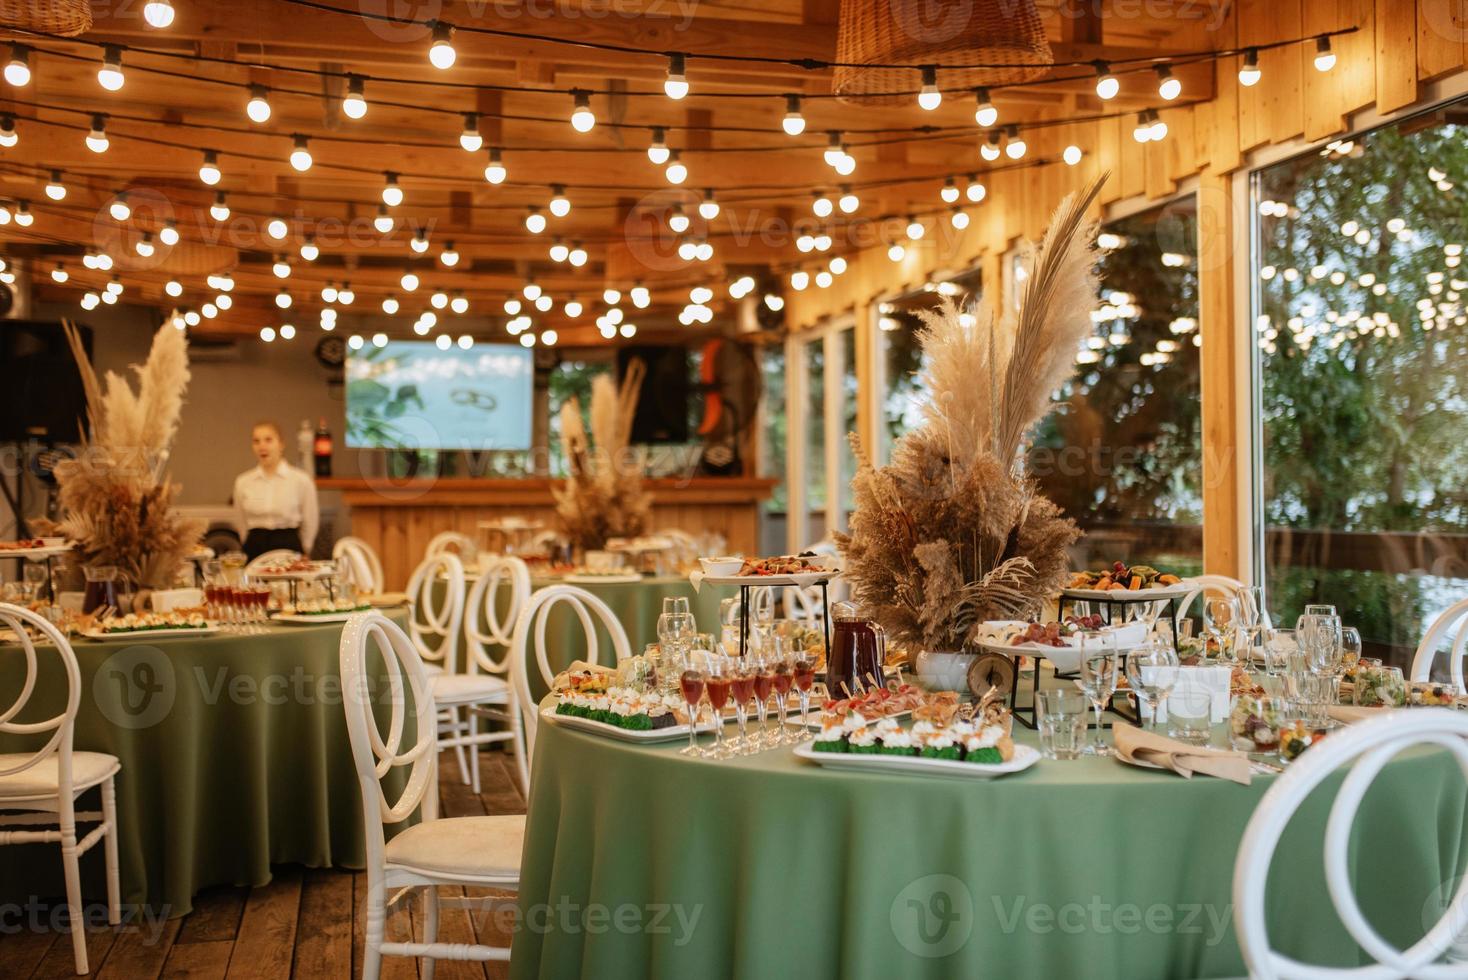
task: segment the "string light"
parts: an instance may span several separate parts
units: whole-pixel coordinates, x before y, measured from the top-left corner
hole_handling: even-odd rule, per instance
[[[434,21],[432,29],[432,41],[428,55],[430,63],[439,70],[447,70],[454,65],[457,55],[452,43],[454,28],[449,24],[439,21]]]
[[[387,345],[389,339],[385,333],[381,332],[373,333],[371,341],[374,347],[381,349]]]
[[[56,169],[52,169],[49,180],[45,188],[45,193],[48,198],[54,201],[62,201],[67,195],[67,191],[62,179],[62,172]]]
[[[532,278],[528,279],[522,288],[522,294],[527,300],[534,301],[541,295],[543,291],[541,286]]]
[[[984,128],[992,127],[998,121],[998,111],[992,103],[988,88],[979,88],[976,92],[976,103],[975,120],[977,125]]]
[[[413,292],[417,290],[420,284],[419,277],[410,269],[405,271],[400,279],[400,284],[403,289],[408,292]]]
[[[651,163],[657,166],[663,165],[669,157],[669,151],[666,145],[665,132],[664,127],[653,127],[651,141],[647,150],[647,155]]]
[[[502,150],[498,147],[490,147],[489,152],[489,161],[484,171],[485,180],[494,186],[503,183],[507,176],[507,170],[502,160]]]
[[[249,98],[246,108],[247,118],[256,123],[263,123],[269,120],[272,114],[272,109],[269,99],[269,90],[262,84],[250,84],[249,89]]]
[[[841,145],[841,156],[835,165],[835,170],[842,176],[849,176],[856,170],[856,160],[849,152],[848,146],[844,141]]]
[[[283,279],[289,278],[291,271],[290,265],[283,255],[276,255],[272,267],[272,271],[276,278]]]
[[[545,216],[538,207],[532,205],[528,207],[525,222],[526,229],[533,234],[540,234],[545,230],[547,223]]]
[[[801,110],[801,99],[799,95],[788,94],[785,96],[786,102],[786,112],[782,121],[782,128],[787,135],[794,136],[802,135],[806,127],[806,121]]]
[[[1070,144],[1064,150],[1062,154],[1062,158],[1065,163],[1070,166],[1075,166],[1080,162],[1083,156],[1083,152],[1080,147],[1074,144]]]
[[[634,323],[624,323],[617,330],[623,338],[629,339],[635,336],[638,328]]]
[[[50,274],[53,281],[59,284],[63,284],[69,280],[69,274],[61,263],[57,264]]]
[[[119,222],[125,222],[131,217],[131,211],[128,201],[127,191],[119,191],[109,205],[109,212],[112,218]]]
[[[682,234],[687,231],[690,225],[690,220],[682,209],[681,205],[675,205],[669,219],[669,227],[671,231],[677,234]]]
[[[4,78],[11,85],[17,87],[24,87],[30,83],[32,74],[29,64],[30,49],[22,44],[15,43],[11,45],[11,56],[4,69]]]
[[[381,301],[381,308],[384,313],[390,315],[394,315],[399,312],[400,305],[397,299],[393,295],[388,295]]]
[[[1318,72],[1329,72],[1336,65],[1336,56],[1332,49],[1330,36],[1322,36],[1316,40],[1316,53],[1313,64]]]
[[[333,282],[327,281],[320,292],[320,296],[323,302],[328,303],[335,303],[338,298],[338,292]]]
[[[368,105],[365,99],[365,83],[363,77],[356,75],[348,75],[348,90],[342,101],[342,113],[352,119],[357,120],[364,118],[368,110]]]
[[[1259,82],[1262,76],[1259,64],[1259,53],[1257,48],[1251,47],[1245,51],[1243,62],[1238,73],[1238,81],[1242,86],[1251,87]]]
[[[275,329],[269,326],[265,326],[260,329],[259,335],[262,341],[269,344],[275,340],[276,334]]]
[[[970,219],[966,211],[956,207],[951,210],[950,217],[950,222],[955,229],[962,230],[968,227]]]
[[[669,65],[663,86],[665,94],[672,100],[680,100],[688,95],[690,87],[686,77],[685,55],[678,53],[671,53],[669,57]]]
[[[457,344],[462,350],[468,350],[472,348],[474,344],[473,337],[467,334],[463,334],[458,337]]]
[[[544,313],[548,312],[552,309],[554,301],[552,297],[548,294],[543,294],[534,300],[534,305],[537,311]]]
[[[521,300],[513,296],[509,296],[503,303],[503,309],[506,314],[510,316],[515,316],[519,314],[522,308]]]
[[[269,237],[277,241],[282,240],[287,236],[289,229],[287,222],[277,216],[269,220],[266,226],[266,232]]]
[[[548,252],[550,258],[557,263],[565,262],[569,255],[569,248],[558,235],[554,240]]]
[[[841,211],[846,214],[853,214],[860,208],[860,198],[854,191],[850,185],[842,185],[841,189],[841,197],[839,198],[838,205]]]
[[[1001,136],[999,131],[995,130],[990,132],[987,140],[980,145],[980,154],[983,159],[991,162],[996,160],[1000,157],[1002,152],[1000,142]]]
[[[181,284],[175,280],[170,280],[165,283],[164,290],[167,295],[174,298],[181,296],[183,292],[183,288]]]
[[[214,186],[221,180],[222,174],[218,164],[217,151],[207,150],[203,154],[203,161],[200,166],[198,172],[201,181],[208,186]]]
[[[906,230],[907,237],[911,240],[919,240],[924,237],[925,228],[921,221],[913,216],[909,215]]]
[[[1158,96],[1166,101],[1173,101],[1181,94],[1182,88],[1180,80],[1173,76],[1171,69],[1167,64],[1157,66],[1155,70],[1158,78]]]
[[[823,159],[829,166],[836,167],[843,155],[841,135],[839,131],[828,131],[828,144],[823,153]]]
[[[464,150],[470,152],[477,152],[483,146],[483,140],[479,130],[479,117],[477,113],[464,113],[464,127],[459,138],[459,143]]]
[[[430,305],[436,309],[443,309],[447,307],[449,300],[448,294],[443,289],[438,289],[430,296]]]
[[[282,288],[277,293],[275,299],[275,305],[281,309],[288,309],[292,303],[292,298],[288,291]]]
[[[595,127],[596,119],[590,107],[590,94],[582,90],[573,90],[573,111],[570,122],[574,130],[580,133],[586,133]]]
[[[310,262],[314,262],[319,256],[319,249],[314,240],[314,236],[307,235],[300,247],[299,253],[303,260]]]
[[[341,305],[351,305],[355,299],[355,293],[351,288],[349,282],[344,282],[342,288],[338,291],[337,300]]]
[[[289,158],[291,166],[298,172],[304,172],[309,170],[314,162],[309,149],[309,142],[306,136],[300,134],[293,136],[293,150]]]
[[[32,225],[35,219],[33,214],[30,210],[28,201],[22,199],[17,202],[14,218],[15,223],[21,227],[28,227]]]
[[[946,178],[944,185],[940,192],[940,196],[943,201],[947,203],[952,203],[958,200],[959,195],[959,191],[952,176]]]
[[[149,26],[155,29],[166,29],[173,23],[175,15],[171,0],[147,0],[144,9],[144,19]]]
[[[124,87],[125,79],[122,68],[122,57],[120,48],[109,45],[104,48],[103,62],[97,73],[98,82],[106,90],[116,92]]]
[[[1151,125],[1150,129],[1151,141],[1158,142],[1164,139],[1169,131],[1166,122],[1162,120],[1160,116],[1156,110],[1150,110]]]
[[[828,265],[831,272],[836,275],[844,274],[848,266],[847,260],[843,257],[837,256],[831,259]]]
[[[404,199],[404,193],[400,185],[397,174],[388,171],[384,176],[384,186],[381,193],[381,198],[384,204],[389,207],[396,207],[401,205]]]
[[[533,333],[527,332],[520,335],[519,342],[523,347],[530,348],[535,346],[536,339]]]
[[[621,292],[614,288],[608,288],[604,289],[602,296],[604,302],[610,307],[614,307],[621,301]]]
[[[921,68],[921,88],[917,98],[918,104],[923,110],[930,111],[936,110],[942,103],[942,94],[937,85],[936,66],[929,65]]]
[[[386,204],[379,206],[378,211],[373,223],[375,229],[381,234],[387,234],[391,232],[394,226],[394,219],[388,211]]]
[[[410,246],[413,251],[420,254],[425,253],[429,247],[429,242],[425,231],[419,230],[410,241]]]
[[[456,314],[463,315],[469,310],[469,300],[460,292],[455,294],[451,301],[450,306],[451,310]]]
[[[101,114],[93,114],[91,122],[91,129],[85,141],[88,148],[92,151],[99,154],[104,153],[108,150],[110,143],[105,131],[105,117]]]
[[[0,117],[0,146],[11,148],[19,143],[14,117],[7,113]]]
[[[582,303],[573,295],[563,306],[563,313],[569,318],[575,319],[580,317],[584,311]]]
[[[145,258],[150,257],[154,254],[155,250],[151,233],[145,232],[135,244],[134,248],[138,255]]]
[[[812,211],[818,217],[824,218],[830,216],[833,210],[833,205],[830,199],[824,194],[820,192],[813,192]]]
[[[645,309],[651,304],[651,296],[650,292],[646,286],[639,282],[629,291],[629,297],[636,308],[641,309]]]
[[[585,266],[589,259],[589,254],[580,241],[575,241],[568,257],[569,263],[574,267],[579,268]]]
[[[669,162],[665,171],[665,175],[670,184],[680,185],[687,179],[687,168],[681,161],[679,151],[673,150],[670,155]]]
[[[552,196],[548,206],[552,215],[559,218],[568,215],[571,209],[571,203],[566,196],[564,186],[555,183],[552,187]]]
[[[790,275],[789,280],[791,288],[797,291],[802,291],[808,287],[810,280],[810,274],[804,270],[797,270]]]
[[[712,189],[706,189],[698,207],[700,217],[707,221],[712,221],[719,215],[721,208],[716,200]]]
[[[1010,125],[1006,130],[1006,143],[1004,149],[1006,154],[1009,158],[1017,160],[1022,158],[1026,153],[1027,145],[1016,125]]]
[[[288,341],[294,338],[296,334],[296,329],[291,323],[286,323],[281,325],[278,332],[281,339]]]
[[[1095,91],[1098,97],[1104,100],[1111,100],[1119,93],[1119,81],[1111,72],[1109,64],[1103,60],[1094,62],[1097,79],[1095,86]]]
[[[460,254],[456,249],[452,241],[448,241],[440,254],[439,259],[444,266],[451,268],[456,267],[460,259]]]

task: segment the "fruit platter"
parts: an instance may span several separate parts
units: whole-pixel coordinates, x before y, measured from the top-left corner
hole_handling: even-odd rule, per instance
[[[1106,601],[1120,599],[1164,599],[1186,594],[1192,586],[1179,576],[1145,565],[1128,566],[1120,561],[1114,561],[1110,567],[1101,570],[1075,572],[1061,593],[1065,598]]]

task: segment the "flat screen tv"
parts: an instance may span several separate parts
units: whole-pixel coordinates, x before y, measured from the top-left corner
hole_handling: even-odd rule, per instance
[[[349,353],[346,363],[346,442],[349,447],[427,450],[522,450],[530,448],[533,387],[533,353],[526,348],[503,345],[478,345],[466,350],[455,346],[443,351],[432,342],[390,341],[383,347],[368,345]]]

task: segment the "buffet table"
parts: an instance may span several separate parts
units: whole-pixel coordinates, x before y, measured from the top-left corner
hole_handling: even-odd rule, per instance
[[[162,639],[74,640],[83,690],[75,730],[75,749],[113,753],[122,763],[116,782],[122,901],[153,904],[171,918],[191,912],[193,895],[210,885],[269,883],[273,864],[361,868],[365,859],[361,799],[345,725],[338,665],[339,623],[316,626],[271,626],[260,636],[217,635]],[[65,893],[57,845],[10,846],[0,864],[0,902]],[[41,654],[42,676],[27,715],[59,712],[64,706],[64,682],[58,658]],[[0,703],[10,704],[25,672],[16,646],[0,646]],[[93,901],[105,895],[101,847],[82,859],[84,896]],[[13,736],[0,736],[0,752],[26,748]],[[94,808],[95,789],[82,797],[82,808]],[[407,622],[405,609],[387,613],[399,624]]]
[[[878,978],[967,976],[1132,978],[1242,976],[1246,971],[1231,927],[1233,862],[1246,822],[1274,777],[1256,775],[1251,786],[1130,768],[1111,759],[1045,760],[1026,772],[990,781],[841,773],[802,763],[787,747],[724,763],[682,758],[677,742],[660,747],[629,745],[543,723],[538,730],[519,896],[522,918],[511,958],[511,977],[685,976]],[[1366,916],[1388,940],[1401,946],[1423,935],[1423,906],[1434,887],[1462,870],[1468,795],[1447,753],[1423,753],[1399,758],[1376,780],[1355,823],[1357,892]],[[1320,841],[1335,782],[1309,802],[1288,830],[1271,874],[1271,931],[1277,948],[1315,963],[1354,964],[1354,948],[1326,898]],[[1033,732],[1018,730],[1015,740],[1035,745]]]

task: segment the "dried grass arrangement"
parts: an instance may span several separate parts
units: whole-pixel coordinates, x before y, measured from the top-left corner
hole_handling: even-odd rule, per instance
[[[561,407],[562,439],[570,474],[562,487],[552,487],[559,530],[583,551],[603,548],[609,538],[641,535],[649,525],[651,498],[643,486],[644,452],[629,445],[633,419],[646,368],[640,359],[631,360],[618,387],[609,376],[601,375],[592,380],[590,413],[591,439],[585,431],[578,398],[568,399]]]
[[[180,518],[171,506],[179,486],[166,478],[165,471],[190,376],[185,334],[166,323],[155,333],[147,361],[132,368],[139,381],[136,392],[127,378],[108,371],[104,385],[99,383],[74,324],[64,320],[62,325],[82,378],[91,432],[76,458],[59,463],[55,469],[63,518],[51,528],[76,544],[83,565],[114,565],[136,585],[149,588],[168,588],[179,565],[198,546],[204,527],[201,521]]]
[[[875,467],[852,435],[859,467],[853,483],[855,505],[849,533],[836,535],[856,601],[882,625],[894,643],[910,651],[959,652],[969,646],[975,627],[987,619],[1028,619],[1038,614],[1047,598],[1063,586],[1069,567],[1067,549],[1081,533],[1021,472],[1021,443],[1035,422],[1048,411],[1052,394],[1073,372],[1077,347],[1091,330],[1090,314],[1096,294],[1093,246],[1096,228],[1085,216],[1106,177],[1105,173],[1083,191],[1066,197],[1056,210],[1042,244],[1026,248],[1027,276],[1016,316],[996,322],[993,310],[982,304],[975,309],[974,326],[965,326],[951,299],[924,314],[919,339],[930,361],[923,378],[928,397],[922,425],[900,438],[888,466]]]

